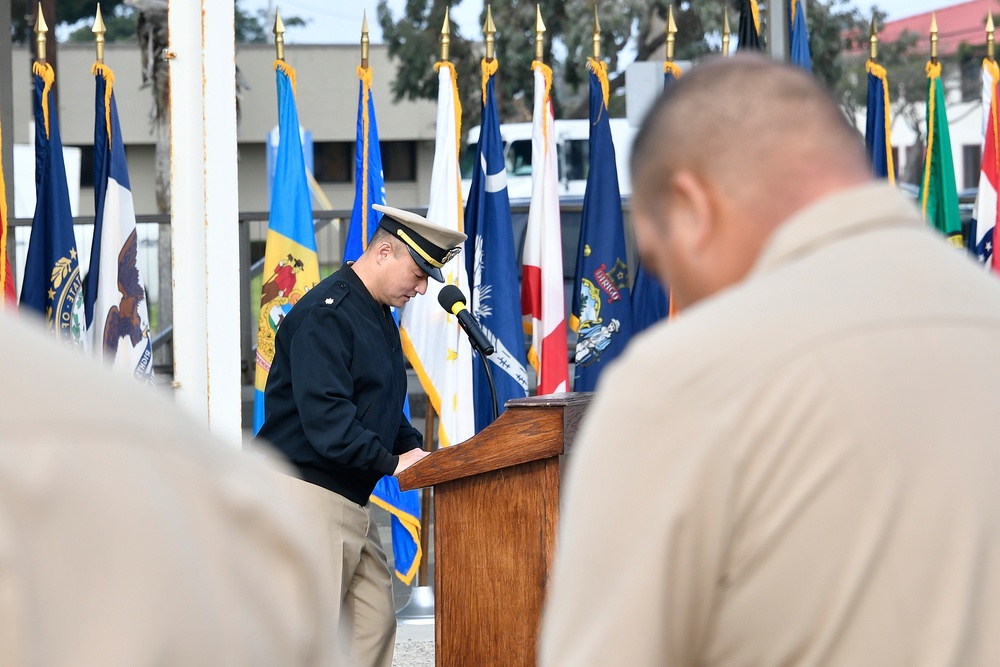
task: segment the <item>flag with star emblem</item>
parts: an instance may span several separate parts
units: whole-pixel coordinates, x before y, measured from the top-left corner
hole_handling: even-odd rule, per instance
[[[254,433],[259,431],[265,420],[265,391],[268,374],[274,354],[276,334],[285,315],[305,293],[319,282],[320,276],[308,179],[301,141],[296,102],[295,70],[282,60],[276,60],[274,64],[276,79],[278,110],[278,144],[274,170],[260,299],[258,307],[258,340],[255,370]]]
[[[33,67],[34,82],[35,168],[36,202],[22,284],[20,307],[35,312],[44,318],[48,329],[59,340],[81,350],[87,350],[84,298],[59,127],[56,106],[50,104],[49,93],[56,77],[50,63],[42,64],[36,62]]]
[[[603,369],[622,352],[632,335],[632,308],[621,201],[613,141],[608,114],[606,92],[608,88],[605,62],[590,58],[589,62],[590,76],[590,112],[589,169],[583,206],[575,285],[570,326],[578,334],[575,357],[574,391],[593,391]]]
[[[497,59],[487,62],[484,58],[482,62],[483,76],[483,106],[481,130],[476,152],[469,197],[465,211],[465,231],[468,236],[464,251],[467,272],[472,278],[472,313],[496,351],[486,359],[492,366],[500,413],[508,399],[528,396],[528,379],[520,301],[517,289],[518,274],[507,186],[507,175],[494,88],[494,75],[498,68]],[[477,358],[473,363],[473,379],[476,431],[481,431],[493,421],[491,396],[486,372]]]
[[[998,187],[1000,187],[1000,132],[998,126],[998,98],[997,87],[1000,80],[1000,66],[994,61],[984,59],[982,70],[984,123],[984,140],[979,185],[972,218],[969,242],[972,250],[979,262],[995,271],[1000,272],[1000,266],[993,252],[996,225],[998,218]]]
[[[359,97],[356,145],[355,198],[345,250],[345,261],[356,260],[366,249],[378,226],[382,214],[372,209],[372,204],[385,204],[385,193],[381,154],[373,98],[371,93],[372,73],[370,68],[358,67]],[[377,483],[369,500],[392,515],[391,530],[396,576],[407,585],[411,582],[417,571],[422,555],[419,538],[420,525],[420,504],[418,491],[402,492],[394,476],[383,476]],[[404,415],[410,419],[408,399],[404,403]],[[393,308],[393,314],[398,326],[398,314]]]
[[[84,287],[86,316],[90,350],[96,356],[120,371],[148,384],[153,382],[152,348],[146,294],[138,267],[138,243],[134,209],[122,136],[113,88],[114,76],[113,71],[101,62],[93,66],[96,82],[96,106],[94,144],[95,206],[95,223],[89,269]]]
[[[531,333],[532,340],[527,358],[537,372],[537,394],[543,395],[568,391],[568,361],[563,274],[561,220],[559,202],[558,162],[553,112],[550,96],[552,70],[538,60],[532,64],[534,79],[534,95],[532,141],[532,190],[523,253],[522,306],[525,330]]]
[[[472,382],[472,350],[468,338],[461,330],[456,318],[438,305],[437,297],[444,284],[429,280],[426,295],[408,302],[402,311],[400,333],[404,350],[439,418],[438,439],[442,447],[461,442],[473,436],[475,428]],[[454,64],[440,61],[436,66],[439,82],[435,153],[432,171],[427,218],[436,224],[458,231],[463,228],[458,156],[461,109]],[[451,259],[442,270],[447,284],[456,285],[468,298],[469,286],[464,260],[459,256]]]
[[[941,62],[929,61],[926,66],[927,78],[927,101],[926,114],[927,142],[924,167],[919,196],[919,200],[924,218],[930,226],[942,233],[953,246],[962,247],[961,225],[952,152],[943,85],[941,79]]]

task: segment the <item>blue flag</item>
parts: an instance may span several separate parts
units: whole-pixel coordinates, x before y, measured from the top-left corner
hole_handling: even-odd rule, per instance
[[[344,261],[357,259],[367,247],[378,226],[381,214],[371,208],[373,204],[385,204],[384,181],[374,106],[371,91],[371,69],[358,67],[358,74],[360,81],[356,146],[355,199],[345,249]],[[420,521],[419,493],[415,491],[402,492],[395,477],[386,475],[377,483],[370,500],[392,514],[391,532],[396,576],[408,585],[416,573],[422,556],[419,539]],[[409,419],[408,397],[404,404],[404,414]],[[393,308],[393,315],[398,328],[398,315]]]
[[[364,252],[378,225],[382,214],[372,208],[373,204],[385,205],[386,201],[381,154],[373,98],[371,92],[371,70],[358,67],[358,74],[360,79],[355,162],[355,177],[356,191],[344,254],[345,261],[357,259]]]
[[[152,349],[146,292],[141,279],[138,264],[138,236],[125,152],[113,88],[114,74],[106,65],[97,62],[93,69],[96,85],[94,160],[95,222],[89,269],[84,285],[86,318],[91,352],[106,363],[147,384],[153,384]]]
[[[65,167],[56,108],[50,104],[49,93],[54,82],[54,72],[50,64],[34,64],[35,169],[36,203],[25,267],[20,302],[22,308],[33,310],[44,317],[48,328],[58,339],[82,350],[86,349],[86,320],[81,276],[74,235]]]
[[[637,266],[631,294],[633,334],[637,334],[669,316],[670,306],[669,297],[657,279],[646,272],[640,260],[637,260]],[[664,90],[674,83],[680,75],[680,70],[672,63],[667,63],[673,67],[665,67],[664,82]]]
[[[632,334],[631,298],[621,203],[614,148],[604,90],[606,86],[606,64],[590,58],[590,119],[589,170],[583,206],[571,324],[577,335],[574,391],[593,391],[600,373],[624,349]]]
[[[488,359],[492,364],[499,408],[502,413],[506,400],[528,396],[527,360],[518,286],[518,274],[507,186],[507,176],[494,89],[494,79],[491,72],[487,81],[481,128],[464,220],[464,229],[468,236],[464,251],[468,275],[472,277],[472,312],[496,351]],[[476,432],[481,431],[493,421],[491,396],[486,373],[478,359],[473,359],[473,384]],[[496,59],[489,64],[495,73]]]
[[[790,34],[790,62],[812,73],[811,56],[808,33],[804,11],[798,6],[801,4],[800,0],[789,0]]]
[[[294,69],[282,61],[275,61],[278,108],[278,144],[274,162],[275,166],[258,315],[258,339],[255,374],[254,433],[259,431],[265,420],[265,389],[270,366],[273,359],[275,339],[278,328],[285,315],[304,294],[319,282],[320,276],[310,196],[299,128],[294,86]]]
[[[895,182],[895,177],[890,136],[890,112],[888,86],[886,70],[881,66],[869,60],[866,67],[868,73],[867,114],[865,139],[867,151],[872,163],[873,175],[879,178],[888,178],[891,182]]]

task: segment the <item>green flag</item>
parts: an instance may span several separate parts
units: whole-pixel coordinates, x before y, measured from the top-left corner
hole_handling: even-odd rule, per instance
[[[956,247],[962,247],[962,234],[955,175],[941,74],[941,63],[931,61],[926,66],[928,78],[927,109],[927,147],[919,197],[924,218],[928,224],[937,229]]]

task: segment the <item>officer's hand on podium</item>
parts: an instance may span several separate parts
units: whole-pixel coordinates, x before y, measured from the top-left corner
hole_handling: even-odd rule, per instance
[[[406,452],[399,456],[397,466],[393,474],[397,476],[404,470],[412,465],[422,458],[428,455],[430,453],[418,448]]]

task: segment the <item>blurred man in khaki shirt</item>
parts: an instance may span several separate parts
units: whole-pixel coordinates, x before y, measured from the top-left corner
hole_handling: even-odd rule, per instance
[[[56,344],[46,332],[23,316],[20,322],[0,315],[3,381],[0,385],[0,665],[49,667],[236,666],[336,665],[331,584],[301,519],[302,508],[292,509],[276,490],[281,477],[250,457],[216,441],[159,396]]]
[[[571,459],[557,561],[543,624],[541,665],[720,666],[1000,666],[1000,392],[1000,284],[926,227],[915,207],[888,184],[873,182],[860,139],[827,93],[807,74],[755,57],[739,57],[698,66],[656,103],[635,141],[633,221],[642,258],[671,288],[682,314],[634,342],[621,362],[604,377]]]

